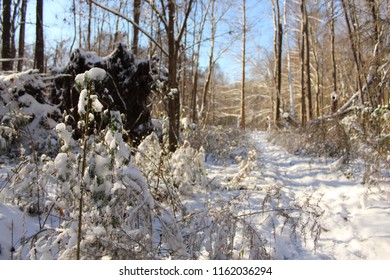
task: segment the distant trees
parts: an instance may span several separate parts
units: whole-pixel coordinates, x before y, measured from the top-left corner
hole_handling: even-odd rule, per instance
[[[273,123],[283,127],[286,116],[297,125],[304,125],[312,120],[336,111],[356,93],[358,104],[373,107],[388,103],[389,95],[389,17],[388,0],[346,0],[321,2],[312,0],[289,1],[285,0],[259,1],[256,5],[243,0],[196,0],[121,0],[117,1],[75,0],[62,3],[65,11],[64,20],[66,27],[73,30],[72,38],[65,38],[44,50],[43,0],[36,1],[36,42],[25,44],[27,0],[2,1],[2,70],[14,70],[15,63],[10,58],[24,59],[27,55],[29,60],[17,60],[17,70],[20,71],[34,60],[34,66],[44,73],[46,64],[62,64],[74,48],[80,47],[104,57],[113,51],[118,42],[128,45],[136,56],[150,56],[167,75],[166,87],[152,97],[160,99],[152,105],[156,109],[152,114],[159,118],[163,110],[170,122],[170,149],[174,150],[178,144],[180,129],[180,117],[187,117],[192,121],[204,125],[223,122],[233,125],[264,127],[264,120],[272,115]],[[264,36],[255,28],[251,28],[254,14],[273,12],[274,34],[273,46],[253,46],[252,36]],[[218,68],[219,60],[225,54],[226,60],[236,64],[235,73],[227,73],[225,67]],[[332,93],[337,93],[339,108],[332,107]],[[247,6],[239,12],[231,7]],[[224,75],[230,79],[219,79]]]

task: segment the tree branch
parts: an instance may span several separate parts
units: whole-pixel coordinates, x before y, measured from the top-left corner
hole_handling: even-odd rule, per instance
[[[125,20],[130,23],[134,26],[138,28],[140,32],[141,32],[153,42],[166,56],[169,56],[168,52],[146,31],[141,27],[137,24],[131,19],[118,12],[115,10],[98,3],[94,0],[88,0],[97,6],[119,17]]]
[[[180,29],[177,37],[176,42],[180,42],[186,28],[187,19],[188,19],[190,13],[192,8],[193,0],[190,0],[188,6],[184,20],[182,25]]]
[[[162,7],[164,14],[160,13],[160,12],[157,8],[155,4],[151,1],[147,0],[144,1],[149,4],[149,5],[152,9],[158,16],[162,22],[164,26],[165,29],[168,30],[168,23],[165,14],[165,8],[164,6]],[[163,6],[163,1],[162,4]]]

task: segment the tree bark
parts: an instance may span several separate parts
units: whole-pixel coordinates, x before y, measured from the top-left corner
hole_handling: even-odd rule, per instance
[[[308,110],[308,116],[310,120],[313,119],[313,111],[312,101],[311,80],[310,59],[310,47],[309,34],[309,30],[308,25],[309,25],[307,12],[306,3],[304,3],[303,6],[303,15],[305,39],[305,68],[307,89]]]
[[[134,21],[136,24],[137,25],[133,25],[133,33],[132,48],[133,54],[137,56],[138,55],[139,35],[139,29],[138,27],[140,22],[141,8],[141,0],[134,0],[133,5],[133,13]]]
[[[44,66],[44,45],[43,24],[43,0],[37,0],[36,13],[36,40],[35,49],[34,68],[35,68],[39,70],[39,72],[43,73],[45,71]]]
[[[92,17],[92,2],[88,2],[88,6],[89,14],[88,18],[87,35],[87,47],[90,52],[91,50],[91,33]]]
[[[242,21],[243,19],[242,28],[243,33],[242,40],[242,67],[241,88],[241,105],[240,124],[240,128],[244,130],[245,128],[246,123],[245,116],[245,83],[246,75],[245,71],[246,65],[246,34],[247,30],[246,24],[247,20],[246,15],[246,0],[243,0],[242,5],[243,14],[242,15]]]
[[[199,115],[204,125],[206,124],[206,117],[208,109],[208,95],[211,82],[211,78],[214,66],[214,58],[215,42],[216,28],[215,9],[216,1],[214,0],[212,2],[210,20],[211,20],[210,49],[208,64],[208,70],[205,81],[202,94],[202,101]]]
[[[345,0],[341,0],[342,8],[343,6],[344,15],[347,27],[350,40],[351,44],[352,51],[355,64],[356,72],[356,77],[359,95],[360,103],[364,105],[364,99],[362,87],[361,74],[361,68],[360,63],[359,56],[355,40],[353,34],[351,24],[348,13],[348,9]]]
[[[286,31],[286,47],[287,63],[288,79],[290,95],[290,114],[293,119],[295,119],[295,102],[293,82],[292,78],[291,59],[290,52],[289,37],[289,33],[287,29]],[[287,0],[285,0],[284,3],[284,24],[286,30],[287,22]]]
[[[169,130],[169,149],[172,153],[177,149],[179,137],[180,109],[180,96],[178,86],[177,74],[178,60],[178,53],[182,36],[183,36],[189,15],[192,6],[193,0],[189,1],[182,25],[178,31],[177,37],[175,39],[175,25],[177,24],[176,11],[176,0],[168,0],[168,21],[167,30],[168,42],[168,51],[169,55],[168,68],[169,73],[168,78],[168,86],[170,91],[168,95],[168,108]]]
[[[274,29],[274,78],[275,92],[276,92],[275,96],[276,102],[275,101],[274,121],[276,126],[280,126],[281,116],[281,102],[282,104],[281,95],[281,78],[282,72],[281,74],[282,68],[282,49],[283,29],[280,17],[281,17],[280,12],[279,1],[277,0],[271,2],[273,7]]]
[[[17,67],[17,71],[21,72],[23,68],[23,61],[25,45],[25,34],[26,18],[27,4],[27,0],[22,0],[21,13],[21,18],[19,35],[19,39],[18,56],[20,60],[18,62]]]
[[[335,55],[335,12],[334,3],[335,2],[331,1],[331,10],[330,29],[331,52],[332,70],[332,78],[333,92],[336,92],[337,94],[337,67]]]
[[[2,14],[3,20],[2,41],[2,58],[4,59],[8,59],[12,58],[11,55],[11,0],[3,0],[3,9]],[[2,70],[7,71],[11,71],[13,68],[13,62],[10,60],[6,60],[2,62]]]
[[[305,84],[305,44],[306,38],[305,40],[306,33],[305,35],[304,14],[304,7],[305,3],[304,0],[301,0],[300,5],[300,9],[302,17],[301,22],[301,47],[300,51],[301,71],[301,126],[305,126],[307,119],[306,105]]]

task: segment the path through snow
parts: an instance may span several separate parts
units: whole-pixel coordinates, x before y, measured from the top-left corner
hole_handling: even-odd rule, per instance
[[[333,162],[322,158],[304,158],[289,154],[281,148],[267,142],[265,133],[253,133],[252,136],[260,153],[260,171],[264,177],[265,182],[273,181],[291,189],[298,195],[302,192],[309,190],[323,195],[321,206],[325,211],[321,222],[323,230],[318,245],[317,254],[334,259],[390,259],[390,208],[386,196],[389,190],[387,186],[380,188],[375,187],[369,191],[367,185],[361,184],[361,176],[355,173],[352,177],[344,174],[337,161]]]

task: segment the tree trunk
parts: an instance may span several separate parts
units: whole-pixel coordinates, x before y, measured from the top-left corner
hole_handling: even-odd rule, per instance
[[[337,67],[335,55],[335,16],[334,3],[335,2],[331,1],[331,12],[330,27],[331,51],[332,71],[332,78],[333,92],[337,93]]]
[[[281,21],[280,9],[278,0],[272,2],[273,7],[274,29],[274,80],[276,96],[275,97],[276,100],[274,120],[276,126],[280,126],[281,114],[281,106],[282,102],[281,97],[281,86],[282,64],[282,49],[283,29]]]
[[[245,117],[245,81],[246,75],[245,71],[246,63],[246,31],[247,33],[246,26],[246,20],[247,22],[246,13],[246,0],[243,0],[242,5],[243,14],[242,15],[243,19],[242,28],[243,33],[242,40],[242,68],[241,89],[241,105],[240,124],[240,128],[244,130],[246,122]]]
[[[347,27],[350,40],[351,44],[352,51],[355,64],[356,72],[356,77],[359,95],[360,103],[364,105],[364,99],[362,87],[361,76],[361,68],[359,58],[359,56],[356,44],[353,34],[351,24],[348,13],[348,9],[345,0],[341,0],[342,8],[343,6],[344,15]]]
[[[215,42],[216,28],[215,9],[216,1],[212,1],[211,12],[211,22],[210,47],[210,51],[208,65],[208,71],[206,76],[205,83],[203,89],[201,106],[199,114],[203,124],[206,125],[206,117],[208,109],[208,95],[211,82],[211,77],[213,72],[214,64],[214,58]]]
[[[292,76],[291,61],[290,52],[289,37],[289,33],[287,29],[286,31],[286,47],[287,63],[288,79],[290,95],[290,114],[293,119],[295,119],[295,105],[294,92]],[[287,23],[287,0],[285,0],[284,3],[284,25],[286,29]]]
[[[19,35],[19,39],[18,56],[20,60],[18,62],[17,67],[17,71],[21,72],[23,68],[23,62],[25,43],[25,34],[26,18],[27,4],[27,0],[22,0],[21,13],[21,18]]]
[[[301,125],[303,126],[305,125],[307,120],[306,107],[305,83],[305,44],[306,38],[305,40],[306,33],[305,35],[304,14],[304,7],[305,3],[304,0],[301,0],[300,4],[300,8],[302,17],[301,22],[301,47],[300,51],[301,69]]]
[[[43,25],[43,0],[37,0],[36,13],[36,36],[35,53],[34,64],[34,68],[38,69],[41,73],[43,73],[45,69],[44,68],[44,46]]]
[[[169,148],[172,152],[176,150],[178,142],[179,132],[179,116],[180,96],[178,91],[177,76],[177,53],[175,38],[175,28],[176,4],[174,0],[169,0],[168,5],[169,17],[167,34],[168,38],[168,48],[169,56],[168,67],[169,75],[168,80],[168,84],[170,92],[168,98],[168,107],[169,129]]]
[[[308,109],[308,116],[310,120],[313,119],[313,112],[312,99],[311,84],[311,80],[310,59],[310,47],[308,21],[308,17],[307,12],[306,5],[304,2],[303,7],[303,15],[305,39],[305,66],[306,80],[307,86],[306,91],[307,89]]]
[[[133,32],[132,49],[133,53],[137,56],[138,55],[139,35],[139,28],[135,25],[133,25]],[[134,0],[133,5],[133,11],[134,21],[138,26],[140,22],[141,8],[141,0]]]
[[[89,1],[88,4],[89,14],[88,19],[87,36],[87,45],[88,51],[91,51],[91,32],[92,16],[92,2]]]
[[[193,57],[192,62],[193,60],[192,71],[192,86],[193,86],[191,94],[191,110],[192,114],[191,118],[193,122],[197,122],[197,102],[198,82],[199,70],[198,72],[199,64],[199,59],[200,49],[202,44],[202,40],[204,31],[204,27],[207,17],[208,12],[211,2],[215,3],[215,0],[209,0],[206,8],[204,10],[203,5],[200,5],[202,10],[202,19],[198,30],[197,27],[198,24],[194,23],[194,34],[198,34],[198,37],[194,36],[193,43]],[[196,2],[196,6],[198,6],[198,2]],[[195,14],[195,21],[196,19],[196,12]]]
[[[3,19],[2,40],[2,58],[5,59],[12,58],[11,55],[11,1],[9,0],[3,0],[3,7],[2,15]],[[2,64],[2,70],[7,71],[11,71],[13,68],[13,63],[10,59],[9,61],[3,61]]]

